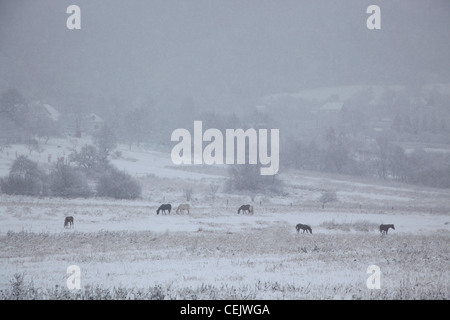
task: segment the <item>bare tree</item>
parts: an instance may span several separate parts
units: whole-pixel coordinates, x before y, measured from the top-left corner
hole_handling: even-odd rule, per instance
[[[117,138],[114,129],[108,125],[104,125],[99,131],[95,133],[93,137],[94,139],[94,143],[96,147],[98,152],[98,156],[101,163],[106,164],[108,163],[108,158],[113,150],[117,147]]]
[[[337,197],[336,192],[326,192],[322,194],[322,195],[319,199],[319,200],[322,204],[322,209],[324,209],[325,204],[330,202],[337,201]]]
[[[30,156],[33,151],[38,151],[39,148],[39,144],[37,140],[33,138],[28,139],[28,140],[26,145]]]
[[[214,183],[213,183],[209,186],[210,188],[209,193],[212,199],[215,199],[217,193],[219,189],[219,185],[218,185]]]
[[[191,187],[187,187],[184,189],[184,193],[186,200],[186,201],[190,201],[192,197],[193,193],[193,188]]]

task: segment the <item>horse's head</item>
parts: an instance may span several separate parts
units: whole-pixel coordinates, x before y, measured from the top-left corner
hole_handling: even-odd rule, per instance
[[[395,230],[395,226],[392,224],[391,226],[393,230]]]

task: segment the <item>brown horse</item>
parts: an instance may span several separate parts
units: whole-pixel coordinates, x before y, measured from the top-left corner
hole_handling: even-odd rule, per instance
[[[387,235],[389,229],[392,228],[394,231],[395,229],[395,228],[394,224],[381,224],[379,228],[380,229],[380,233],[383,234]]]
[[[71,216],[69,216],[65,218],[64,224],[64,228],[73,228],[74,224],[74,218]]]
[[[305,234],[305,230],[307,234],[308,232],[312,234],[312,230],[310,226],[302,224],[298,224],[297,223],[296,228],[298,234],[301,229],[303,234],[304,232]]]
[[[161,210],[164,215],[165,213],[165,211],[168,210],[169,215],[172,208],[171,204],[163,204],[156,210],[158,216]]]
[[[238,213],[239,215],[241,211],[242,211],[244,215],[247,211],[248,214],[252,214],[252,216],[254,212],[253,210],[253,206],[249,205],[242,205],[238,210],[237,214]]]

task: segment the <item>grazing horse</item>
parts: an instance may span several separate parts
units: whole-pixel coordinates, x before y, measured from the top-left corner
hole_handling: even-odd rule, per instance
[[[69,228],[67,227],[73,228],[74,222],[74,218],[71,216],[69,216],[65,218],[64,224],[64,228]]]
[[[380,229],[380,233],[382,234],[386,234],[387,235],[389,229],[392,228],[394,231],[395,229],[395,228],[393,224],[381,224],[379,228]]]
[[[238,212],[236,213],[240,214],[241,209],[244,215],[247,211],[247,213],[252,214],[254,213],[253,208],[253,206],[249,205],[242,205],[238,210]]]
[[[302,224],[298,224],[297,223],[296,228],[298,234],[301,228],[303,234],[304,232],[305,234],[305,230],[307,234],[308,232],[312,234],[312,230],[310,226]]]
[[[190,211],[190,205],[188,204],[181,204],[177,207],[176,212],[177,214],[181,212],[182,214],[186,209],[188,214],[190,213],[189,209]]]
[[[156,210],[158,211],[156,211],[159,216],[159,212],[162,211],[163,215],[167,209],[170,215],[171,208],[172,210],[171,204],[163,204]]]

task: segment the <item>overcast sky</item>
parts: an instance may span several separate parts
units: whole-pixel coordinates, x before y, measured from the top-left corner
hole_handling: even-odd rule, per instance
[[[163,95],[174,95],[208,103],[231,97],[236,101],[250,99],[270,93],[300,90],[304,88],[351,84],[403,84],[409,81],[450,81],[450,1],[446,0],[305,1],[223,0],[156,1],[118,0],[99,1],[89,0],[0,0],[0,90],[13,87],[34,98],[72,98],[76,96],[122,100],[155,99]],[[366,28],[367,8],[371,3],[381,6],[381,30],[370,31]],[[67,7],[75,3],[81,7],[81,30],[66,29]]]

